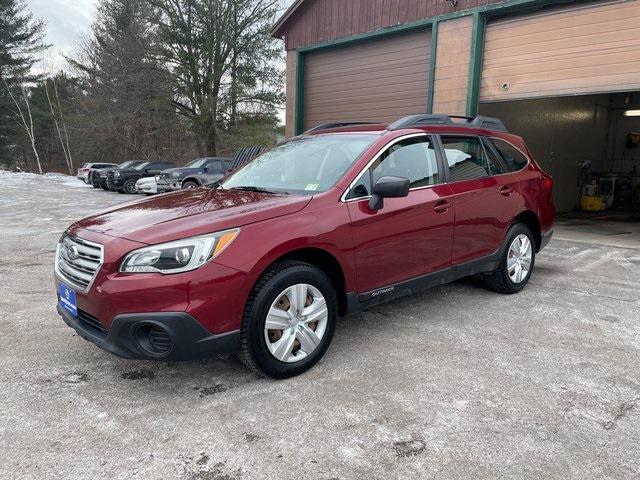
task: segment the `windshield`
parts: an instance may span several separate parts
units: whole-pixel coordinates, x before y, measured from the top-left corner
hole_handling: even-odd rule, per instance
[[[144,169],[150,162],[144,162],[142,163],[134,166],[133,169],[139,171]]]
[[[185,168],[200,168],[204,166],[209,159],[207,158],[201,158],[199,159],[192,160],[192,161],[185,165]]]
[[[225,189],[242,188],[254,188],[278,192],[312,193],[325,191],[332,187],[346,172],[354,162],[376,139],[378,135],[366,134],[332,134],[298,138],[281,145],[263,154],[226,179],[220,186]]]
[[[127,161],[122,163],[116,168],[120,169],[124,169],[127,168],[132,167],[137,163],[139,163],[136,161]]]

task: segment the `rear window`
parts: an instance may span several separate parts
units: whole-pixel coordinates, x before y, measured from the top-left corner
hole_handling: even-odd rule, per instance
[[[512,145],[502,140],[492,138],[491,141],[500,155],[508,169],[509,172],[514,172],[523,169],[528,163],[528,158]]]

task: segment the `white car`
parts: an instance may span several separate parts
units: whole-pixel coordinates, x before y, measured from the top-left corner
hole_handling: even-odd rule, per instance
[[[151,195],[158,193],[157,186],[157,182],[156,177],[145,177],[138,180],[135,185],[135,189],[137,193],[141,193]]]

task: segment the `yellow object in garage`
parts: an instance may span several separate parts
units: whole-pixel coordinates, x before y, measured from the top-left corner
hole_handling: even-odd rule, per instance
[[[605,209],[605,204],[603,198],[600,196],[585,196],[587,195],[581,197],[581,206],[582,210],[589,211],[601,211]]]

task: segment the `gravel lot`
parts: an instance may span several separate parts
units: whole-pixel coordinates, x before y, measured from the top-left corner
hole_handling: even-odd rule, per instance
[[[504,296],[484,290],[475,279],[465,280],[386,305],[340,321],[332,347],[321,364],[303,376],[284,382],[258,378],[233,358],[181,364],[124,361],[102,351],[76,336],[56,314],[52,269],[55,242],[72,220],[131,197],[95,190],[70,177],[0,174],[0,478],[147,478],[221,480],[257,479],[530,478],[640,478],[640,251],[555,240],[539,258],[531,284],[518,296]]]

